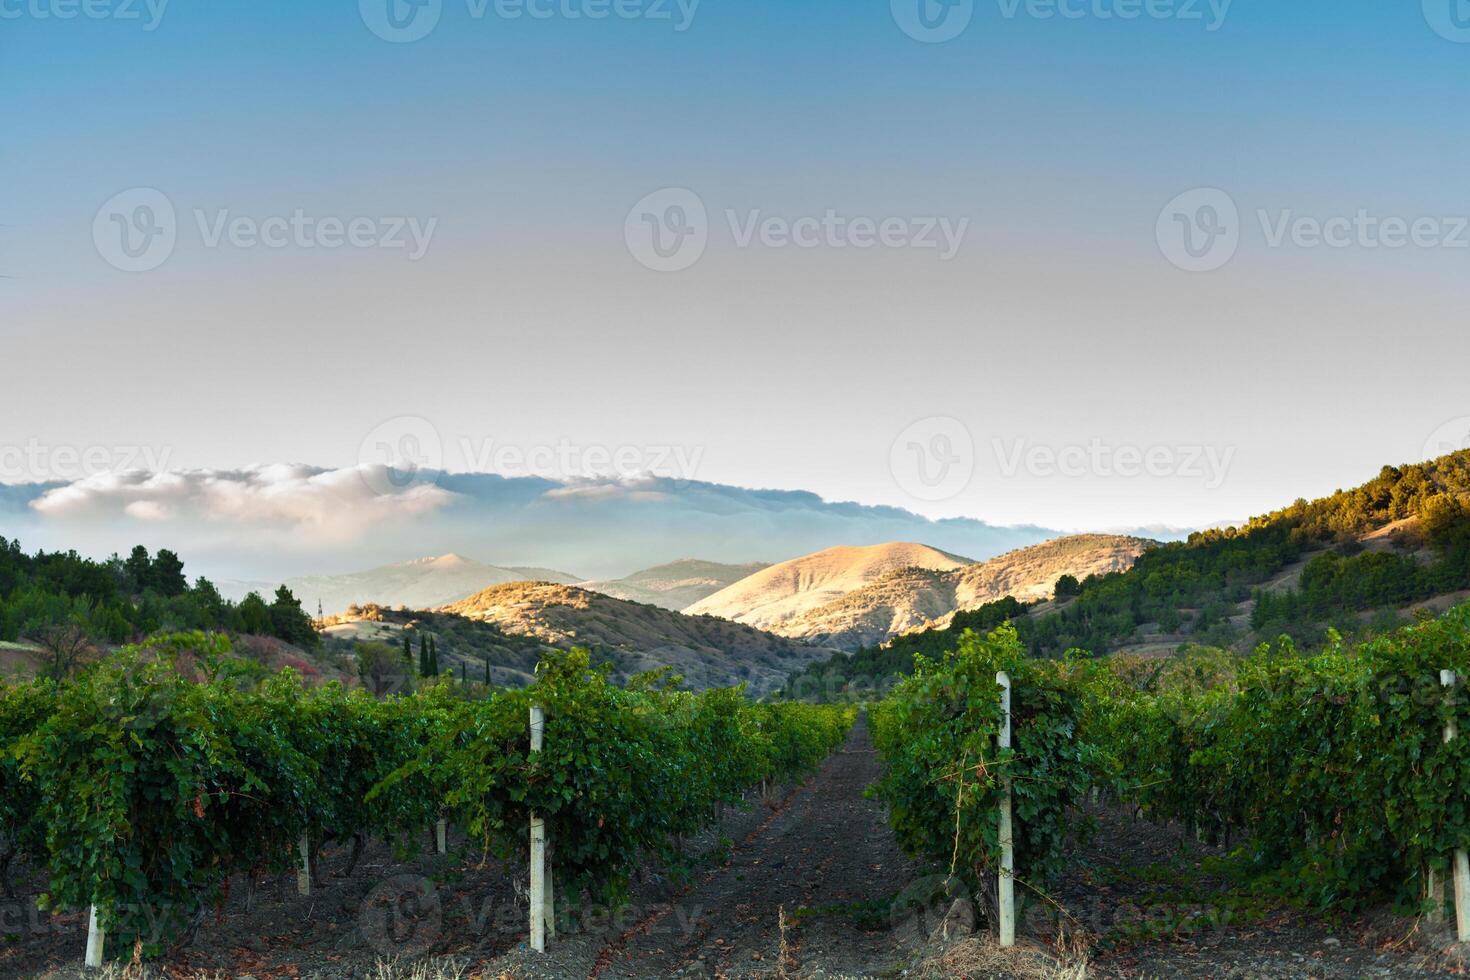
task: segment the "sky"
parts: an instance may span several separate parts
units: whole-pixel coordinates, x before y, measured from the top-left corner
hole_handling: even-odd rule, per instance
[[[0,483],[68,482],[131,466],[202,474],[291,463],[332,470],[388,462],[525,477],[658,476],[901,508],[926,516],[1071,529],[1210,525],[1365,481],[1383,464],[1415,461],[1467,443],[1470,135],[1456,97],[1470,79],[1470,4],[1238,0],[520,0],[171,0],[0,0],[0,359],[5,364]],[[169,513],[133,499],[129,520],[166,527]]]

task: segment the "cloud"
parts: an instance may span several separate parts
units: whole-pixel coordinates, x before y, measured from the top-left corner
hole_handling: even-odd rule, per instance
[[[193,522],[234,525],[244,531],[263,529],[305,534],[314,540],[349,540],[383,523],[429,513],[449,505],[455,495],[430,483],[415,483],[399,490],[381,477],[382,467],[330,470],[300,465],[277,464],[232,470],[195,470],[152,473],[141,470],[103,473],[43,492],[30,506],[43,517],[64,521],[127,518],[148,523]]]
[[[394,473],[381,467],[333,469],[289,463],[224,470],[107,473],[70,483],[0,488],[0,514],[27,548],[69,548],[99,556],[140,545],[177,551],[192,572],[222,578],[278,581],[303,574],[340,573],[452,551],[495,564],[550,567],[588,578],[615,577],[643,567],[690,556],[718,561],[777,561],[835,545],[914,541],[978,559],[1049,538],[1056,532],[1036,527],[997,527],[968,518],[934,521],[898,508],[828,501],[805,491],[756,489],[655,477],[566,480],[486,474]]]

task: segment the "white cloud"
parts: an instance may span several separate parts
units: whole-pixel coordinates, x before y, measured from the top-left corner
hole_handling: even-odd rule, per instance
[[[286,531],[337,542],[363,533],[378,525],[435,511],[450,504],[456,495],[433,484],[415,484],[398,490],[374,477],[372,470],[355,468],[330,470],[300,465],[275,464],[232,470],[195,470],[154,473],[139,470],[99,474],[43,493],[30,506],[42,516],[59,520],[96,519],[123,517],[146,522],[196,522],[229,524],[245,531],[258,528]]]

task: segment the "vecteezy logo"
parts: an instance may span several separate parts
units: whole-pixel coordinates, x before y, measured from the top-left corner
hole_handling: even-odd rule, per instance
[[[1423,13],[1431,28],[1442,37],[1457,43],[1470,43],[1470,0],[1423,0]]]
[[[359,450],[359,472],[371,490],[380,495],[390,496],[402,493],[412,487],[436,482],[442,469],[443,459],[442,439],[436,427],[425,418],[411,416],[400,416],[382,423],[363,440]]]
[[[973,475],[975,456],[973,439],[968,429],[957,419],[945,417],[933,417],[917,421],[903,430],[895,440],[890,451],[890,469],[898,486],[916,499],[935,502],[953,498],[965,490]]]
[[[1240,244],[1241,229],[1238,209],[1233,199],[1223,191],[1212,188],[1200,188],[1183,193],[1172,200],[1160,213],[1156,226],[1156,238],[1163,255],[1176,267],[1189,272],[1208,272],[1224,267],[1234,256]]]
[[[891,12],[896,24],[911,38],[924,43],[942,43],[956,38],[968,28],[974,13],[974,0],[891,0]]]
[[[1424,444],[1421,458],[1425,460],[1433,459],[1470,448],[1470,417],[1462,417],[1448,421],[1433,432]]]
[[[639,263],[652,270],[662,272],[676,272],[691,268],[702,256],[707,246],[709,234],[707,210],[702,199],[693,191],[682,188],[667,188],[647,195],[631,209],[625,221],[625,240],[628,250]]]
[[[424,38],[436,28],[442,15],[443,0],[359,0],[359,10],[363,21],[371,32],[384,40],[394,43],[410,43]]]
[[[439,939],[443,920],[441,903],[432,881],[419,875],[403,874],[386,879],[373,888],[363,900],[358,917],[358,928],[364,939],[381,955],[419,957],[431,951]]]
[[[94,219],[93,230],[94,244],[102,258],[117,269],[128,272],[146,272],[158,268],[171,256],[177,242],[177,221],[174,206],[168,197],[160,191],[150,188],[134,188],[117,194],[101,206]]]

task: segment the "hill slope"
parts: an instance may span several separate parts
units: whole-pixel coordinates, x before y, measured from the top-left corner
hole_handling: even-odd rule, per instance
[[[691,616],[650,605],[630,602],[572,586],[523,582],[491,587],[467,599],[446,606],[435,612],[491,624],[504,634],[534,638],[548,645],[560,647],[580,646],[613,663],[617,679],[669,665],[683,675],[690,687],[701,688],[749,682],[753,694],[762,695],[780,687],[789,673],[833,652],[778,637],[751,627],[711,617]]]
[[[681,610],[738,581],[768,567],[765,563],[725,564],[694,559],[684,559],[639,571],[619,579],[578,583],[582,588],[625,600],[645,603],[676,611]]]
[[[432,608],[462,599],[492,585],[531,579],[565,583],[577,582],[577,576],[545,569],[495,566],[468,559],[456,554],[396,563],[360,572],[333,576],[312,576],[293,579],[285,583],[309,610],[315,611],[319,601],[325,614],[332,615],[346,610],[349,606],[375,604],[386,607],[404,606],[410,609]]]
[[[897,570],[911,568],[945,571],[970,565],[972,561],[916,543],[892,543],[861,547],[835,547],[774,565],[750,576],[685,609],[690,615],[713,615],[761,628],[774,628],[870,584]]]
[[[985,562],[942,571],[911,567],[891,572],[879,580],[799,616],[770,627],[777,634],[847,650],[880,643],[923,624],[946,625],[956,611],[972,609],[1008,595],[1026,603],[1050,598],[1058,578],[1070,574],[1080,581],[1090,576],[1127,569],[1153,542],[1139,538],[1110,535],[1076,535],[1013,551]]]
[[[962,629],[988,629],[1009,617],[1034,656],[1057,656],[1074,647],[1097,654],[1124,652],[1165,657],[1190,642],[1244,650],[1287,633],[1305,650],[1321,647],[1331,626],[1346,636],[1388,631],[1422,611],[1437,612],[1470,597],[1470,453],[1470,449],[1419,464],[1382,468],[1378,476],[1359,487],[1313,501],[1302,500],[1239,526],[1195,533],[1185,542],[1162,545],[1142,553],[1131,569],[1088,579],[1075,599],[1001,610],[998,604],[956,614],[948,627],[916,631],[811,668],[805,678],[871,678],[911,669],[914,654],[935,657],[955,647]]]

